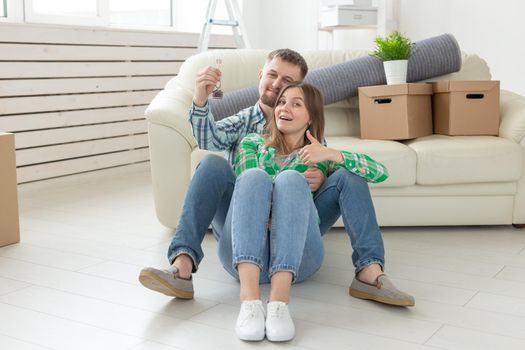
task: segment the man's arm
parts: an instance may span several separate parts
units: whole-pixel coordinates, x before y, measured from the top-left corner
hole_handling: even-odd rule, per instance
[[[206,67],[200,71],[197,75],[192,107],[189,113],[189,120],[192,126],[193,135],[197,141],[199,148],[214,151],[220,151],[230,149],[232,145],[237,143],[244,135],[247,121],[246,117],[241,114],[237,114],[219,121],[215,120],[209,108],[208,97],[213,90],[220,79],[221,73],[217,68],[211,67]]]
[[[209,66],[204,68],[197,73],[195,87],[195,92],[193,98],[193,103],[198,107],[204,107],[208,100],[208,96],[212,93],[214,89],[217,85],[220,80],[222,74],[220,69]]]
[[[229,149],[241,139],[246,131],[247,116],[240,113],[218,121],[215,121],[207,103],[203,108],[193,105],[190,111],[189,118],[192,128],[193,135],[197,141],[199,148],[214,151],[221,151]]]

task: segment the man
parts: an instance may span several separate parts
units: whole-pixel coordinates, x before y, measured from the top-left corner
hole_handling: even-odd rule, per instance
[[[209,109],[208,98],[221,78],[221,72],[217,68],[206,67],[197,74],[195,91],[189,117],[195,139],[201,149],[224,151],[226,159],[215,155],[208,155],[199,164],[189,186],[178,225],[168,251],[168,258],[171,264],[170,269],[162,270],[149,267],[142,270],[138,278],[145,287],[177,298],[192,299],[194,294],[191,276],[196,272],[203,255],[201,243],[211,222],[215,238],[220,240],[236,179],[232,166],[239,143],[248,133],[262,133],[267,120],[273,117],[273,106],[282,87],[291,82],[303,80],[308,70],[305,60],[299,53],[289,49],[271,51],[259,75],[259,100],[255,105],[219,121],[215,121]],[[362,178],[347,171],[337,171],[326,180],[318,169],[312,168],[303,173],[309,183],[320,218],[320,230],[322,234],[326,233],[341,214],[354,251],[352,257],[357,272],[350,288],[350,294],[356,297],[396,305],[411,306],[415,303],[411,296],[396,289],[383,273],[384,259],[383,243],[377,222],[367,183]]]

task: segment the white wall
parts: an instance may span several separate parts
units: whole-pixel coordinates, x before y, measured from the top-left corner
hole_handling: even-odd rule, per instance
[[[506,0],[490,1],[468,0],[400,0],[399,9],[399,29],[407,34],[415,41],[448,32],[454,34],[458,41],[462,50],[469,53],[476,53],[486,60],[491,68],[493,79],[499,79],[503,88],[525,95],[525,68],[521,62],[525,60],[525,46],[523,42],[525,35],[525,25],[522,20],[525,9],[525,0]],[[327,47],[327,33],[319,33],[317,29],[318,12],[320,0],[249,0],[243,2],[245,21],[252,47],[269,49],[288,47],[298,50],[307,50]],[[332,48],[373,49],[374,30],[345,30],[334,32]]]
[[[490,1],[468,0],[455,1],[449,0],[402,0],[400,12],[400,29],[416,41],[446,32],[452,33],[457,39],[462,50],[468,53],[476,53],[487,61],[491,70],[493,79],[501,80],[502,89],[507,89],[525,95],[525,69],[522,63],[525,59],[525,48],[523,41],[525,34],[525,26],[523,22],[523,15],[525,11],[525,3],[521,0],[508,0]]]
[[[287,47],[298,50],[331,49],[345,49],[372,50],[374,46],[373,41],[376,36],[376,29],[368,29],[337,30],[330,33],[318,30],[319,9],[322,0],[245,0],[243,4],[243,15],[251,45],[255,48],[273,49],[283,47]],[[386,0],[388,3],[387,7],[390,17],[392,10],[392,4],[397,4],[400,0]],[[376,3],[384,0],[372,0]],[[342,0],[338,3],[346,3]]]
[[[317,24],[319,0],[248,0],[243,2],[243,16],[251,45],[255,48],[268,49],[273,49],[286,47],[298,50],[304,50],[315,49],[318,47],[317,42],[318,31]]]

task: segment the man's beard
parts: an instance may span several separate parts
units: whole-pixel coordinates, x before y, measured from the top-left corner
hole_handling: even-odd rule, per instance
[[[265,94],[262,95],[261,95],[260,99],[262,103],[268,106],[273,107],[275,106],[277,96],[273,97],[272,97]]]

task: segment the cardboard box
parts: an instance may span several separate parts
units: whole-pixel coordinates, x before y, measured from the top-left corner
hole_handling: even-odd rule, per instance
[[[432,134],[432,122],[431,101],[432,87],[428,84],[420,84],[410,83],[408,84],[384,85],[359,88],[359,98],[360,120],[361,138],[368,139],[401,140],[425,136]]]
[[[14,135],[9,133],[4,133],[0,132],[0,247],[19,242],[19,221],[17,188],[16,171],[15,152]]]
[[[498,135],[499,131],[499,120],[500,81],[439,81],[433,83],[433,106],[434,132],[439,134],[452,135]]]

